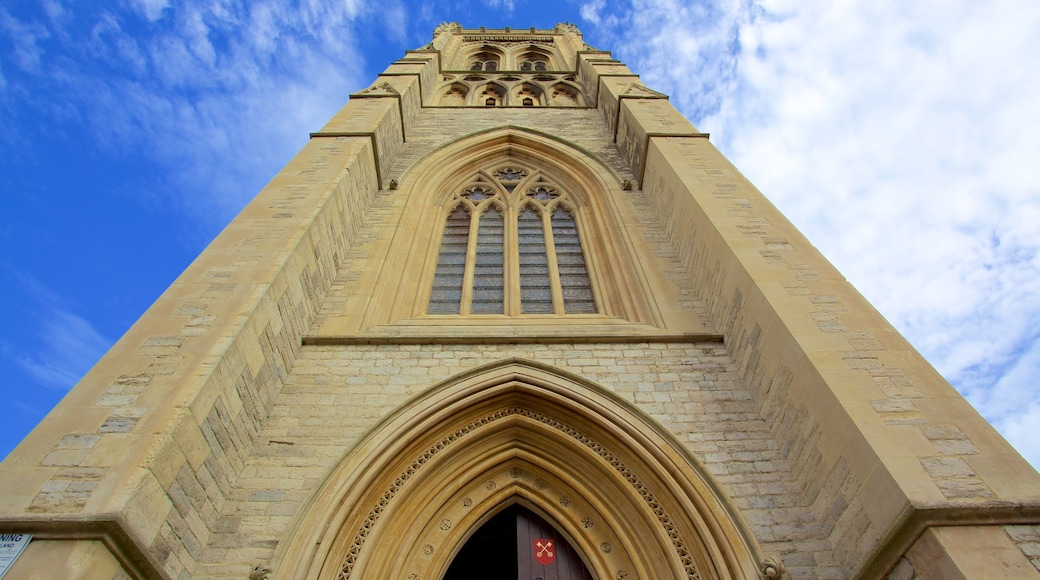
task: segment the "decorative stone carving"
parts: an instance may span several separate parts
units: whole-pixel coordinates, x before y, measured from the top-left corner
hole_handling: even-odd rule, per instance
[[[523,407],[508,407],[489,414],[457,430],[423,452],[394,482],[383,494],[379,503],[371,510],[349,549],[338,576],[342,580],[349,579],[354,565],[371,528],[395,495],[424,464],[452,443],[478,429],[503,418],[515,415],[530,418],[555,429],[580,443],[609,463],[635,490],[654,513],[670,540],[689,578],[699,580],[701,576],[688,549],[671,519],[646,485],[635,473],[607,448],[582,432],[556,419]],[[424,557],[432,557],[434,550],[433,545],[427,544],[420,549]],[[572,499],[563,495],[558,502],[564,507],[571,505]],[[488,491],[496,489],[497,485],[492,479],[483,484]],[[592,526],[592,518],[584,518],[588,520],[587,529]]]
[[[661,98],[667,98],[667,95],[653,90],[638,82],[633,82],[628,86],[622,95],[627,96]]]
[[[567,22],[562,22],[555,25],[554,31],[558,33],[571,33],[581,35],[579,28],[575,25],[571,23]]]
[[[387,93],[396,95],[400,93],[388,82],[384,81],[378,85],[374,85],[362,92],[366,94],[373,93]]]
[[[770,579],[780,579],[785,575],[786,569],[780,556],[776,554],[769,554],[763,561],[761,565],[761,571],[764,577]]]
[[[272,571],[271,569],[266,567],[261,563],[256,563],[253,567],[248,576],[249,580],[268,580]]]
[[[462,33],[462,26],[457,22],[443,22],[434,29],[434,36],[444,33],[450,33],[448,32],[458,33]]]

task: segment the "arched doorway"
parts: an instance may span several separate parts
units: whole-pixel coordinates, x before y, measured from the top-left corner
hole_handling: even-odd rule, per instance
[[[519,504],[513,504],[495,515],[470,537],[453,560],[442,580],[471,580],[485,578],[528,580],[593,580],[593,576],[565,536],[550,523],[533,512]]]
[[[583,561],[593,578],[759,578],[758,547],[737,513],[693,458],[662,428],[618,396],[579,377],[536,362],[512,359],[481,367],[432,387],[387,418],[345,456],[300,517],[291,541],[275,562],[277,575],[301,578],[375,578],[442,579],[475,532],[508,507],[518,503],[552,524]]]

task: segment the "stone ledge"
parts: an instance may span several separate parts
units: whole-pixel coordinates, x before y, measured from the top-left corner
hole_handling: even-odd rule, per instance
[[[908,506],[900,518],[879,543],[855,578],[882,578],[898,565],[900,559],[930,527],[957,526],[1031,525],[1040,524],[1040,503],[1011,502],[1007,501],[973,501],[964,505],[928,505]]]
[[[124,569],[134,578],[162,580],[163,576],[158,565],[135,542],[126,531],[125,523],[121,517],[115,514],[96,514],[67,516],[49,514],[39,517],[26,516],[20,517],[0,517],[0,533],[25,533],[32,534],[34,540],[86,540],[102,542]]]
[[[473,328],[459,330],[468,334],[425,334],[405,332],[393,335],[362,334],[346,335],[304,336],[301,341],[304,346],[319,345],[384,345],[407,344],[525,344],[529,343],[548,344],[625,343],[690,343],[705,342],[724,343],[724,338],[722,334],[666,333],[647,334],[641,333],[614,333],[552,334],[538,331],[519,333],[512,329],[508,332],[491,332],[473,333]]]

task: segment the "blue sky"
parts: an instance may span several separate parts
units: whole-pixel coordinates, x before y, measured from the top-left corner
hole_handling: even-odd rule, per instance
[[[590,45],[612,50],[653,88],[664,92],[740,168],[1035,466],[1040,460],[1040,274],[1040,98],[1040,2],[1018,0],[917,2],[560,0],[556,2],[477,0],[455,2],[363,1],[116,0],[106,3],[14,0],[0,5],[0,193],[7,209],[0,216],[0,322],[1,458],[35,425],[239,210],[355,91],[367,86],[390,61],[428,42],[434,25],[447,20],[470,26],[550,27],[561,20],[578,24]]]

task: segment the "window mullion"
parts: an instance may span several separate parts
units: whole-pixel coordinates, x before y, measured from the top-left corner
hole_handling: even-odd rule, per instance
[[[550,279],[550,287],[552,295],[554,313],[557,315],[564,315],[564,303],[554,239],[550,215],[550,211],[543,207],[541,213]]]
[[[462,299],[460,309],[460,315],[469,315],[472,302],[472,292],[476,258],[477,241],[479,221],[482,213],[475,209],[469,213],[471,219],[468,240],[462,291]]]
[[[506,236],[505,266],[506,282],[505,286],[506,296],[506,313],[510,316],[518,316],[521,312],[520,279],[518,221],[519,211],[514,207],[507,207]]]

